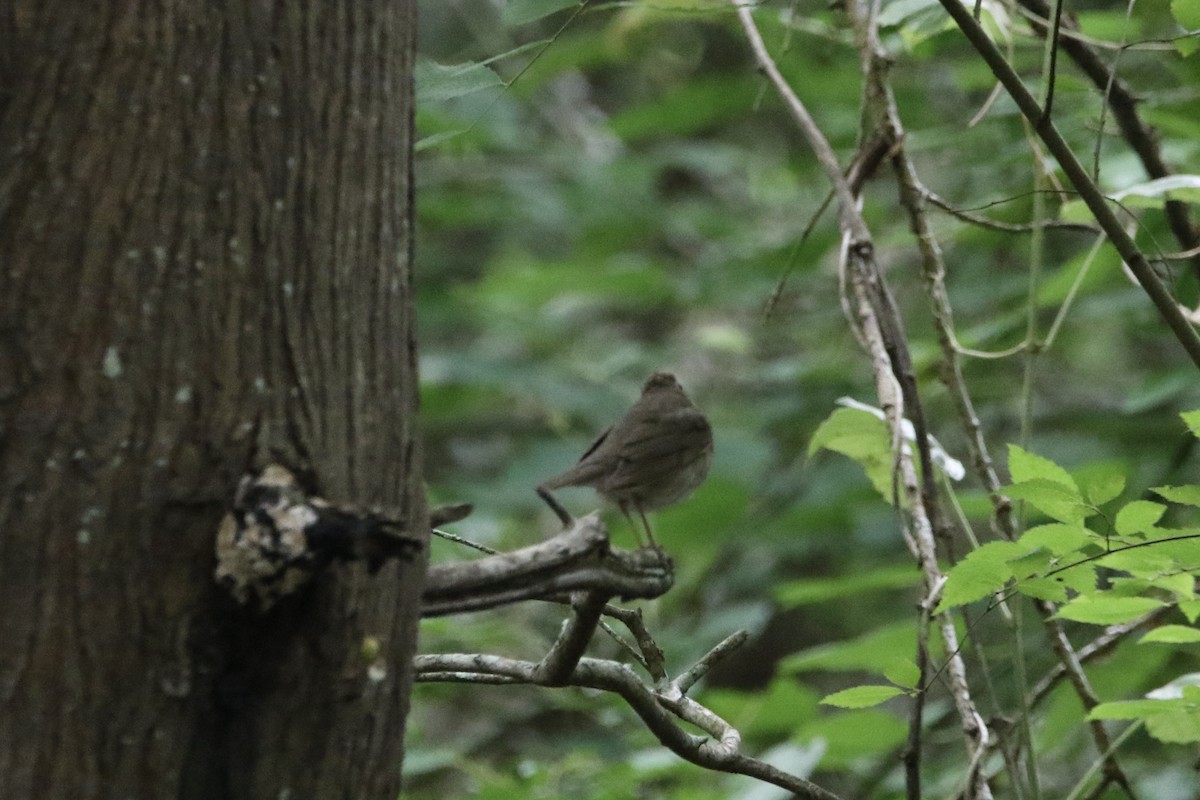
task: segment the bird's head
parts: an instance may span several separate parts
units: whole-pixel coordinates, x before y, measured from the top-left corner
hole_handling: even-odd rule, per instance
[[[680,389],[679,385],[673,374],[665,372],[656,372],[648,378],[643,387],[643,394],[654,390],[671,389]]]

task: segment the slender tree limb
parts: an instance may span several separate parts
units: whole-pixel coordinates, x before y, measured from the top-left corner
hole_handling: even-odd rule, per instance
[[[1076,651],[1076,661],[1081,666],[1092,659],[1110,652],[1118,644],[1135,631],[1155,623],[1172,610],[1170,607],[1163,607],[1135,620],[1106,628],[1104,633]],[[1029,707],[1033,708],[1043,702],[1053,688],[1070,677],[1068,665],[1060,662],[1038,681],[1030,691]]]
[[[565,685],[595,632],[608,597],[604,593],[593,591],[581,595],[572,605],[573,614],[564,624],[560,634],[547,654],[535,669],[535,683],[547,686],[560,686]]]
[[[1116,77],[1088,42],[1079,37],[1077,26],[1069,16],[1062,20],[1057,43],[1101,92],[1116,121],[1122,136],[1137,155],[1150,178],[1161,178],[1174,174],[1163,158],[1155,130],[1143,121],[1137,109],[1138,99],[1125,82]],[[1168,200],[1164,207],[1168,222],[1177,240],[1186,251],[1200,248],[1200,232],[1191,220],[1189,208],[1184,201]],[[1035,30],[1045,36],[1050,9],[1045,0],[1020,0],[1020,4],[1031,12]],[[1194,271],[1200,277],[1200,252],[1191,256]]]
[[[1014,70],[980,25],[958,0],[939,0],[970,42],[982,56],[1056,160],[1107,236],[1195,364],[1200,367],[1200,336],[1180,310],[1170,293],[1119,221],[1106,198],[1090,177],[1052,121],[1046,118],[1042,109]]]
[[[912,403],[919,403],[913,390],[897,315],[874,261],[872,240],[853,193],[844,178],[829,143],[771,59],[749,9],[735,3],[739,17],[759,68],[779,95],[805,137],[834,188],[839,207],[839,220],[843,235],[843,258],[856,300],[853,307],[861,342],[865,344],[875,370],[877,392],[897,443],[902,441],[903,404],[911,398],[898,396],[896,389],[912,392]],[[896,449],[898,477],[907,498],[910,517],[906,538],[924,573],[928,588],[938,585],[942,577],[937,558],[931,518],[933,474],[928,454],[928,438],[919,414],[913,420],[927,482],[919,481],[912,460],[898,445]],[[947,667],[948,683],[958,712],[972,766],[968,775],[967,797],[984,800],[993,796],[978,767],[978,757],[990,737],[974,705],[957,643],[957,633],[948,614],[938,616],[939,627],[951,656]]]
[[[681,693],[686,694],[692,686],[707,674],[710,669],[729,654],[743,645],[749,638],[749,633],[744,630],[739,630],[725,639],[713,648],[694,665],[675,679],[674,683]]]
[[[783,788],[806,800],[840,800],[837,795],[811,782],[739,753],[740,733],[710,710],[685,696],[674,685],[664,692],[645,685],[627,665],[586,657],[579,660],[565,685],[602,690],[619,695],[638,715],[661,743],[686,760],[708,769],[746,775]],[[542,672],[537,663],[481,654],[438,654],[418,656],[414,661],[417,682],[520,683],[539,685]],[[704,730],[708,738],[688,734],[675,720],[685,721]]]
[[[948,201],[922,185],[918,184],[916,188],[924,201],[965,222],[996,231],[1011,233],[1027,233],[1033,230],[1035,223],[1007,223],[992,219],[968,210],[957,208]],[[1051,220],[1040,224],[1042,228],[1092,233],[1099,231],[1095,224]]]

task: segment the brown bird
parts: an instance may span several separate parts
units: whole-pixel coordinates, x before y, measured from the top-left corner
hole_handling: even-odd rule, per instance
[[[713,447],[711,427],[702,412],[693,405],[672,374],[657,371],[644,384],[641,396],[619,421],[599,435],[574,467],[540,485],[537,491],[560,515],[569,518],[549,493],[553,489],[571,486],[591,486],[604,498],[617,505],[625,517],[632,522],[631,512],[638,512],[651,546],[658,547],[644,513],[679,502],[693,492],[705,479],[712,461]]]

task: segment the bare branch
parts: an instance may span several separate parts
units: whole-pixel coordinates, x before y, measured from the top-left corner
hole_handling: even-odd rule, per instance
[[[536,683],[548,686],[560,686],[565,684],[582,655],[596,628],[607,599],[605,594],[593,591],[581,597],[572,605],[574,614],[564,624],[559,636],[536,669]]]
[[[675,679],[673,683],[682,694],[686,694],[694,684],[700,680],[715,664],[740,647],[749,639],[749,633],[744,630],[739,630],[725,639],[713,648],[694,665]]]
[[[686,760],[708,769],[746,775],[786,789],[804,800],[840,800],[837,795],[805,779],[786,773],[759,760],[737,753],[740,736],[735,729],[710,710],[685,697],[667,697],[642,683],[630,667],[614,662],[582,657],[566,685],[602,690],[618,694],[633,709],[662,744]],[[532,662],[479,654],[439,654],[417,656],[414,663],[417,682],[448,681],[470,683],[521,683],[538,684],[539,665]],[[710,734],[711,738],[690,735],[677,723],[677,719],[696,725]]]
[[[596,591],[608,597],[653,598],[664,594],[673,583],[673,562],[662,550],[614,551],[609,546],[608,534],[596,513],[576,520],[572,528],[551,539],[517,551],[489,556],[474,561],[432,565],[428,570],[423,598],[423,616],[429,617],[484,609],[535,598],[549,598],[575,591]]]

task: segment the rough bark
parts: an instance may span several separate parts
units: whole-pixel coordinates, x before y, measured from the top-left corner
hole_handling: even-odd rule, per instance
[[[424,563],[389,565],[372,577],[360,566],[342,566],[262,617],[241,610],[212,583],[214,534],[239,476],[254,456],[269,452],[312,468],[323,496],[333,501],[402,508],[415,532],[426,529],[415,429],[416,385],[410,255],[412,66],[415,2],[114,2],[93,6],[56,0],[16,0],[0,10],[0,507],[0,795],[7,798],[394,798],[398,783]]]

